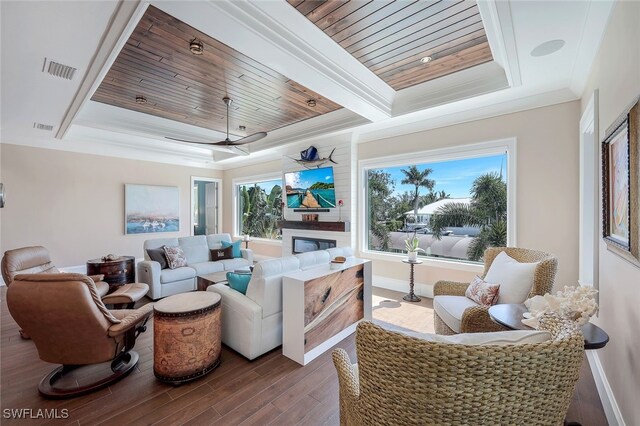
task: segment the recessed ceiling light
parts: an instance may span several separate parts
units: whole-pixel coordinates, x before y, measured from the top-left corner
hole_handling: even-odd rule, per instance
[[[196,55],[202,55],[204,50],[204,46],[202,42],[196,38],[195,38],[191,40],[189,48],[191,52],[192,53]]]
[[[144,104],[148,101],[147,100],[144,96],[138,95],[135,99],[136,103],[143,104]]]
[[[565,40],[557,39],[555,40],[551,40],[543,43],[534,48],[531,52],[531,56],[536,57],[546,56],[556,52],[562,48],[565,44]]]
[[[431,61],[432,59],[432,57],[430,56],[425,56],[426,57],[422,57],[420,60],[421,63],[425,64]]]
[[[306,102],[309,107],[315,107],[317,103],[316,100],[312,99],[310,99]]]
[[[244,131],[246,130],[246,126],[242,125],[240,125],[239,128],[240,131]]]

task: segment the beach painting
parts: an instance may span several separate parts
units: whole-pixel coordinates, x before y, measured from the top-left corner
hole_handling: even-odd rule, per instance
[[[311,169],[294,172],[285,173],[285,186],[288,208],[336,208],[336,202],[334,184],[333,167],[326,167],[324,168]]]
[[[609,236],[616,241],[625,246],[629,246],[629,147],[628,128],[624,127],[611,140],[609,144],[609,170],[610,194],[609,205],[610,223]]]
[[[164,232],[179,232],[179,188],[172,186],[140,185],[136,184],[125,184],[125,234],[157,233]]]

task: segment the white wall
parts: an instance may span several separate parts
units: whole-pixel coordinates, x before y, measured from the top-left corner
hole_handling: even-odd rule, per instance
[[[2,212],[0,251],[31,245],[41,245],[49,248],[54,264],[61,267],[83,265],[87,260],[109,254],[132,255],[138,258],[143,256],[143,241],[150,238],[169,237],[190,235],[190,176],[221,177],[222,173],[218,171],[109,157],[14,145],[2,143],[0,147],[2,152],[0,181],[4,182],[8,193],[7,203]],[[131,235],[124,235],[124,183],[178,186],[180,190],[180,232]]]
[[[517,141],[516,176],[516,196],[517,246],[546,251],[559,257],[559,268],[555,286],[576,285],[578,274],[578,174],[579,140],[578,136],[579,102],[570,102],[557,105],[520,112],[366,143],[358,145],[359,159],[382,158],[386,156],[516,137]],[[469,281],[479,270],[452,270],[445,267],[434,267],[424,264],[416,267],[416,282],[429,285],[440,279]],[[375,260],[374,265],[374,275],[395,279],[408,279],[408,268],[397,259],[389,261]]]
[[[623,420],[628,426],[640,423],[640,405],[638,401],[640,394],[640,340],[637,335],[640,322],[640,269],[608,250],[604,241],[600,237],[599,250],[599,286],[600,314],[593,320],[609,334],[610,340],[606,347],[596,352],[599,358]],[[592,68],[582,99],[583,112],[595,88],[599,90],[599,114],[600,140],[604,139],[605,131],[631,102],[640,95],[640,2],[625,1],[617,3],[610,19],[605,36]]]

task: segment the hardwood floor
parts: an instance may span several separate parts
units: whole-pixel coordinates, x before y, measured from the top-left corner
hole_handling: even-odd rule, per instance
[[[40,397],[37,390],[38,381],[52,369],[55,365],[40,361],[33,342],[20,339],[17,326],[9,314],[5,299],[6,287],[0,289],[1,304],[0,345],[1,369],[0,406],[2,415],[8,409],[32,409],[35,416],[39,409],[57,409],[60,416],[68,409],[68,418],[52,419],[13,420],[2,417],[1,424],[31,424],[64,425],[106,424],[115,425],[204,425],[208,424],[241,425],[335,425],[339,424],[338,387],[337,378],[329,351],[304,367],[282,356],[280,347],[251,362],[224,346],[221,366],[202,379],[177,387],[160,383],[153,375],[153,330],[151,322],[147,332],[139,337],[136,348],[140,355],[140,362],[133,373],[114,385],[89,395],[68,400],[47,400]],[[585,426],[607,424],[588,364],[585,360],[576,392],[567,418],[579,421]],[[416,305],[403,305],[400,301],[403,294],[376,290],[374,300],[374,316],[391,309],[401,320],[400,326],[410,325],[408,318],[415,317]],[[355,342],[353,334],[339,344],[355,360]],[[425,314],[430,311],[430,300],[424,301]],[[387,312],[382,319],[390,322],[391,314]],[[90,371],[83,380],[90,380]]]

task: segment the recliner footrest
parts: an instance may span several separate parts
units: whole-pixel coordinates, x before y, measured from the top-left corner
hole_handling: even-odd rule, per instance
[[[142,283],[134,283],[130,284],[126,284],[119,287],[112,293],[108,294],[102,298],[103,303],[108,304],[127,304],[136,302],[146,295],[149,290],[149,285]]]

